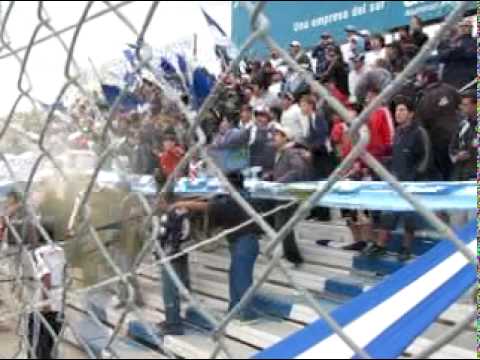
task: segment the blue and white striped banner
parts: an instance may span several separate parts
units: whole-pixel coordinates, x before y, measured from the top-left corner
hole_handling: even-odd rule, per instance
[[[451,242],[445,240],[423,256],[394,274],[373,289],[334,311],[331,315],[343,328],[346,334],[374,358],[396,358],[451,305],[467,290],[473,285],[476,279],[476,270]],[[256,359],[344,359],[357,357],[350,347],[329,327],[325,321],[320,320],[269,349],[259,354]],[[476,222],[472,221],[469,225],[456,233],[466,243],[471,251],[476,251]]]

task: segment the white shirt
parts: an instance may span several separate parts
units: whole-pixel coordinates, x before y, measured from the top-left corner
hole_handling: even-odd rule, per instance
[[[265,97],[258,97],[252,96],[251,101],[250,99],[249,105],[254,109],[260,107],[265,107],[267,106]]]
[[[292,140],[298,141],[304,138],[308,135],[309,127],[308,123],[302,113],[300,108],[298,104],[294,104],[287,110],[282,113],[281,120],[281,125],[289,130],[292,136]]]
[[[48,303],[53,312],[60,312],[62,309],[64,273],[66,264],[66,257],[63,249],[56,245],[52,244],[42,246],[32,251],[26,252],[23,261],[23,277],[26,281],[26,301],[31,302],[32,300],[34,305],[47,300],[43,300],[43,287],[42,278],[48,275],[51,277],[51,288],[48,292]]]
[[[281,83],[283,82],[277,82],[279,83],[274,83],[269,87],[267,92],[265,96],[266,102],[266,103],[268,107],[281,106],[281,100],[279,97],[280,92],[281,94],[283,84]]]
[[[355,93],[356,88],[359,82],[360,78],[362,78],[364,74],[368,72],[370,68],[366,65],[364,65],[362,69],[359,71],[357,71],[353,69],[349,72],[349,88],[350,94],[349,101],[353,103],[357,103],[357,99]]]
[[[277,70],[278,68],[284,61],[280,56],[279,58],[275,59],[272,58],[269,60],[273,68]]]
[[[383,48],[379,50],[372,50],[370,51],[365,54],[365,62],[366,66],[372,67],[376,66],[376,63],[378,59],[386,59],[386,50],[387,49]]]
[[[355,55],[354,49],[354,45],[352,44],[351,40],[348,40],[348,42],[340,46],[340,47],[344,61],[349,65],[349,68],[352,68],[351,58]],[[357,38],[356,35],[355,38]]]

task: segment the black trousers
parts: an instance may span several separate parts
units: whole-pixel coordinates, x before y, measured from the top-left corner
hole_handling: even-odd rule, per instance
[[[283,241],[284,255],[286,260],[294,264],[300,264],[304,261],[300,251],[297,244],[295,234],[292,230],[285,238]],[[279,212],[275,216],[275,229],[278,231],[287,223],[294,214],[297,208],[290,208]]]
[[[449,153],[449,146],[448,142],[443,143],[432,143],[432,152],[434,159],[435,170],[439,172],[442,178],[442,180],[447,181],[451,180],[453,169],[453,165]]]
[[[40,318],[39,314],[33,313],[29,315],[28,324],[28,343],[29,341],[28,356],[29,359],[55,359],[57,354],[52,354],[55,342],[55,338]],[[63,325],[63,321],[59,320],[57,312],[49,312],[42,314],[46,321],[50,326],[56,335],[60,334]]]

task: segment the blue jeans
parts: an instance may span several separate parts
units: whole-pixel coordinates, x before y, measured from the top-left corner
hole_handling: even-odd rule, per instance
[[[181,299],[179,290],[168,273],[165,266],[161,264],[162,283],[163,281],[163,301],[164,299],[166,325],[170,327],[182,326],[181,309]],[[187,289],[190,289],[190,281],[188,259],[188,255],[186,255],[171,261],[171,266],[178,276],[180,280]]]
[[[253,276],[255,263],[259,254],[259,244],[257,236],[254,234],[246,234],[232,239],[229,243],[229,248],[231,255],[231,263],[229,275],[229,283],[230,297],[229,312],[236,306],[253,283]],[[255,312],[253,308],[252,302],[249,302],[240,313],[240,317],[255,317]]]

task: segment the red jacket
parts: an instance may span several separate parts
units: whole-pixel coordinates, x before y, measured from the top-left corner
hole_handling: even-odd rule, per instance
[[[352,144],[351,140],[348,135],[348,127],[338,116],[334,116],[334,123],[332,129],[330,138],[332,142],[338,150],[340,157],[343,159],[349,154],[352,149]]]
[[[335,85],[331,85],[329,88],[331,95],[334,97],[346,107],[349,108],[351,108],[351,104],[349,100],[349,96],[344,93]]]
[[[175,146],[172,150],[161,153],[159,157],[159,164],[165,176],[169,176],[173,173],[175,169],[182,159],[185,153],[184,149],[179,146]]]
[[[391,155],[394,135],[394,123],[391,114],[387,107],[381,107],[372,112],[369,118],[368,125],[370,133],[370,142],[367,148],[368,152],[378,159]]]

